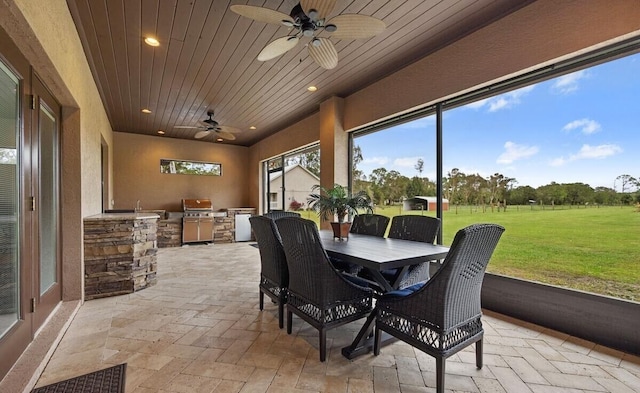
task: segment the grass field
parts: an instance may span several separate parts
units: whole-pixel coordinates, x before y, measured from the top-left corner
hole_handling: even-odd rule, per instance
[[[473,223],[488,222],[503,225],[506,229],[488,267],[489,272],[546,283],[640,302],[640,214],[632,207],[546,208],[523,206],[510,206],[506,212],[458,207],[444,212],[443,223],[443,244],[450,245],[457,230]],[[421,212],[402,212],[399,206],[376,208],[376,213],[391,216],[402,214],[421,214]],[[301,216],[318,222],[317,215],[313,212],[304,211]],[[432,211],[424,215],[436,215]]]

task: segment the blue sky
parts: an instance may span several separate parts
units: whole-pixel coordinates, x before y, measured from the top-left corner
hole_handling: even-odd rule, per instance
[[[560,183],[582,182],[593,186],[613,187],[616,176],[627,174],[640,179],[640,68],[640,53],[529,86],[445,112],[443,120],[444,140],[444,173],[456,167],[466,174],[477,173],[485,177],[497,172],[517,180],[516,186],[538,187],[554,181]],[[374,168],[384,167],[410,177],[418,174],[414,167],[419,157],[425,161],[423,175],[435,179],[435,117],[432,116],[356,139],[355,143],[361,147],[364,159],[359,168],[368,176]],[[620,181],[615,185],[620,192]]]

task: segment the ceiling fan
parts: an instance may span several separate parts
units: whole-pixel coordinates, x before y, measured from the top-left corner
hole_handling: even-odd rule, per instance
[[[227,140],[234,140],[237,138],[233,135],[242,131],[236,127],[221,125],[213,119],[214,114],[213,110],[207,110],[208,119],[199,121],[203,124],[199,126],[177,126],[173,128],[192,129],[201,129],[193,136],[197,139],[202,139],[213,133],[218,137]]]
[[[337,66],[338,60],[338,54],[333,44],[327,37],[316,37],[316,33],[327,32],[332,38],[341,39],[354,39],[369,38],[382,32],[387,27],[383,21],[374,17],[356,14],[343,14],[326,21],[326,17],[334,8],[336,0],[302,0],[292,10],[289,15],[275,10],[261,7],[245,5],[232,5],[229,9],[240,15],[261,22],[283,25],[291,29],[289,34],[273,41],[263,48],[257,58],[260,61],[266,61],[282,55],[294,47],[304,37],[311,38],[307,46],[310,57],[322,68],[331,69]]]

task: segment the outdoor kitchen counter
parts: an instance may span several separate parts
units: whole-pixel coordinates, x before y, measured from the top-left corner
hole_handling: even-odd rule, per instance
[[[85,221],[116,220],[127,221],[125,220],[146,219],[158,219],[161,217],[157,214],[153,213],[141,212],[143,213],[106,213],[98,214],[90,216],[84,218],[84,222]]]
[[[141,290],[156,283],[157,259],[157,223],[160,215],[151,213],[104,213],[84,218],[84,254],[85,276],[85,300],[118,295],[130,293]]]

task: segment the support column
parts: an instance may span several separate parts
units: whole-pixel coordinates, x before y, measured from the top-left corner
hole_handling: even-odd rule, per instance
[[[84,266],[82,202],[82,171],[80,109],[66,106],[62,108],[60,166],[61,164],[61,212],[60,223],[62,230],[61,248],[62,252],[62,301],[84,300]]]
[[[320,185],[326,188],[330,188],[337,183],[348,187],[348,134],[344,131],[343,124],[344,98],[333,96],[320,104]],[[321,228],[326,229],[330,228],[329,222],[321,222]]]

